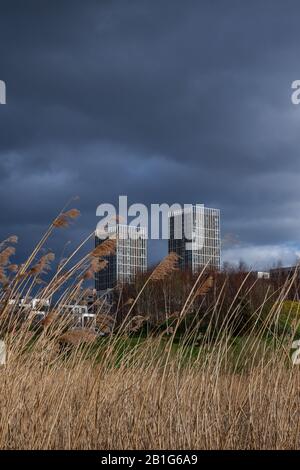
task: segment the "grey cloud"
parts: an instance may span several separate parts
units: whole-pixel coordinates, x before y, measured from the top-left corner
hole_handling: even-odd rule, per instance
[[[128,194],[130,202],[202,202],[222,209],[222,232],[235,232],[247,246],[267,247],[298,243],[299,224],[297,220],[299,195],[297,176],[299,172],[300,112],[290,101],[291,82],[299,77],[298,48],[300,36],[298,22],[300,7],[296,0],[254,2],[226,1],[114,1],[34,1],[2,0],[0,24],[0,79],[6,80],[8,105],[0,107],[0,192],[1,232],[4,236],[11,229],[17,229],[24,238],[24,253],[31,240],[30,231],[39,234],[70,196],[80,194],[82,215],[78,229],[73,228],[69,235],[75,239],[91,230],[96,224],[95,209],[100,202],[116,202],[118,194]],[[160,243],[154,258],[165,250]]]

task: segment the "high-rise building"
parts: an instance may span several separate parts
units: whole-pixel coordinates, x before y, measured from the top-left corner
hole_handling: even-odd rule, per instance
[[[125,225],[119,223],[107,229],[108,234],[106,238],[112,238],[116,240],[116,248],[115,253],[110,255],[105,258],[108,262],[107,266],[95,275],[95,287],[98,294],[101,294],[119,285],[133,282],[136,275],[140,272],[145,272],[147,268],[147,247],[146,232],[144,228]],[[95,245],[97,246],[105,241],[95,235]]]
[[[179,210],[169,212],[169,252],[174,252],[179,255],[179,267],[184,270],[187,269],[196,272],[207,266],[207,269],[220,270],[221,247],[220,240],[220,213],[219,209],[208,208],[201,204],[197,204],[190,207]]]

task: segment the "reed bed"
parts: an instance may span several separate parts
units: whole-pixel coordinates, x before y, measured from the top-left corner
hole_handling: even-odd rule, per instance
[[[300,449],[300,367],[292,364],[290,348],[295,334],[278,334],[277,329],[282,305],[290,288],[289,283],[276,293],[276,300],[263,316],[269,297],[268,291],[259,306],[254,309],[251,325],[240,338],[234,337],[231,321],[239,307],[239,290],[235,296],[224,318],[219,315],[222,304],[221,294],[207,309],[208,323],[201,337],[194,335],[200,321],[197,315],[178,340],[178,333],[196,302],[203,302],[214,285],[214,279],[203,270],[198,276],[178,312],[168,316],[165,328],[153,329],[146,335],[139,334],[140,327],[147,318],[137,314],[136,307],[151,285],[171,276],[176,268],[176,255],[171,254],[151,273],[135,297],[127,300],[127,312],[116,326],[113,317],[103,310],[104,303],[98,302],[98,315],[102,330],[107,329],[108,334],[103,338],[88,330],[71,330],[61,312],[62,305],[80,298],[85,283],[91,279],[96,271],[104,268],[107,256],[115,249],[112,241],[78,259],[77,255],[90,237],[60,262],[49,280],[49,270],[54,257],[52,253],[40,254],[53,230],[62,230],[79,215],[77,210],[69,210],[62,213],[55,219],[29,257],[22,265],[17,266],[11,262],[17,238],[11,237],[0,244],[1,304],[0,330],[7,349],[6,365],[0,366],[0,449],[287,449]],[[29,297],[34,291],[40,300],[56,294],[58,299],[38,329],[32,328],[32,316],[24,317],[17,303],[13,304],[11,300]],[[293,332],[298,329],[300,318],[293,322]],[[44,275],[48,276],[47,283],[43,282]]]

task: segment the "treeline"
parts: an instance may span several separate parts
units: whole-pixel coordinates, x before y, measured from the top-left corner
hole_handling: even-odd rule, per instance
[[[162,279],[151,280],[151,272],[146,273],[138,276],[134,284],[120,287],[115,291],[114,298],[116,325],[131,319],[138,318],[140,327],[147,331],[160,331],[164,329],[170,332],[175,324],[178,331],[185,331],[191,326],[199,332],[205,333],[209,329],[216,334],[221,328],[225,328],[237,335],[245,333],[266,319],[276,302],[284,301],[288,297],[290,289],[276,286],[273,282],[267,279],[258,279],[256,273],[252,273],[242,269],[232,269],[225,269],[221,272],[206,271],[196,274],[186,271],[174,270]]]

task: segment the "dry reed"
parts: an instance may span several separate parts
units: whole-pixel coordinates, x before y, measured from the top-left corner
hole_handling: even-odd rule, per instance
[[[262,318],[262,312],[269,299],[268,291],[261,305],[253,311],[253,325],[243,339],[239,352],[235,350],[230,324],[239,307],[237,301],[243,282],[216,332],[213,320],[222,306],[221,293],[207,314],[209,319],[207,329],[200,340],[193,337],[193,331],[197,329],[199,320],[196,315],[192,327],[187,327],[179,343],[175,343],[176,332],[197,298],[204,299],[214,286],[214,278],[201,272],[179,312],[167,317],[174,322],[160,333],[142,338],[136,335],[134,342],[129,335],[137,332],[149,318],[133,313],[140,294],[134,300],[130,297],[123,305],[129,305],[129,313],[116,334],[114,333],[115,319],[101,311],[101,303],[97,302],[98,313],[97,318],[98,327],[108,335],[102,339],[89,329],[70,329],[66,318],[61,314],[63,304],[75,302],[81,298],[85,273],[94,274],[106,257],[115,250],[115,242],[105,242],[65,271],[65,267],[73,258],[73,253],[60,266],[46,286],[40,287],[40,299],[46,299],[63,284],[64,290],[38,330],[32,329],[32,315],[26,316],[17,299],[30,297],[38,277],[49,271],[52,254],[43,255],[34,265],[34,260],[53,228],[64,227],[79,214],[74,210],[59,214],[29,258],[22,266],[9,269],[14,249],[8,243],[16,243],[14,238],[0,244],[0,296],[1,306],[0,329],[7,346],[7,364],[0,367],[0,449],[299,449],[300,407],[300,367],[292,365],[289,355],[292,338],[285,337],[279,341],[276,332],[281,307],[291,286],[284,286],[267,315]],[[152,285],[150,281],[160,282],[177,270],[178,257],[172,253],[154,270],[145,284]],[[270,322],[276,325],[273,330],[274,342],[265,342],[265,336],[270,331]],[[73,283],[66,285],[65,281],[71,279]],[[300,326],[299,318],[294,326]]]

